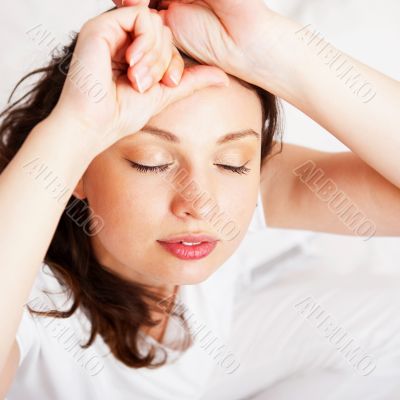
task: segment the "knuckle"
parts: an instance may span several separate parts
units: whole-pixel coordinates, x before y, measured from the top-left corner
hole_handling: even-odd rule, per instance
[[[163,34],[166,40],[168,40],[168,42],[172,43],[173,41],[173,36],[171,31],[169,27],[165,26],[163,26]]]
[[[142,4],[138,4],[140,5],[135,6],[137,14],[142,13],[151,14],[151,10],[146,6]]]
[[[86,21],[83,25],[80,31],[85,33],[93,31],[95,28],[95,26],[97,30],[98,22],[96,19],[97,18],[90,18],[90,19]]]
[[[163,65],[158,64],[153,67],[152,73],[155,78],[156,82],[157,81],[161,80],[165,72],[165,67],[164,69]]]
[[[153,53],[156,41],[155,43],[155,40],[154,35],[146,33],[141,39],[142,40],[146,51],[149,55]]]
[[[146,64],[150,66],[155,65],[159,62],[160,57],[158,53],[159,52],[154,51],[150,51],[146,56],[145,60]]]
[[[158,20],[156,16],[152,15],[151,21],[152,25],[152,31],[159,34],[162,28],[160,21]]]
[[[161,16],[157,13],[151,13],[153,20],[155,23],[161,26],[165,26],[163,24],[163,20]]]

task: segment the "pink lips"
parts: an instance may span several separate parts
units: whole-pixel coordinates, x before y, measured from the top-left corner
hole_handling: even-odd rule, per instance
[[[180,259],[187,260],[194,260],[203,258],[209,255],[213,251],[217,244],[219,240],[214,237],[207,235],[184,235],[180,236],[176,236],[172,238],[165,240],[159,240],[158,242],[168,251],[175,256]]]

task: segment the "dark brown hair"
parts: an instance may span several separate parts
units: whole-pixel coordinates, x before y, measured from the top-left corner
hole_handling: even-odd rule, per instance
[[[179,318],[186,333],[178,348],[183,351],[191,345],[192,341],[183,314],[172,310],[172,302],[160,308],[161,298],[148,287],[124,280],[97,261],[92,248],[90,238],[82,227],[84,221],[90,221],[91,215],[88,202],[71,196],[62,215],[44,260],[61,284],[69,293],[74,301],[68,311],[53,310],[44,312],[30,309],[31,313],[59,318],[69,318],[78,308],[82,310],[91,322],[91,334],[88,341],[83,347],[88,348],[99,333],[116,358],[128,366],[136,368],[146,367],[155,368],[165,364],[167,356],[155,363],[156,349],[153,345],[146,354],[142,354],[139,343],[140,328],[155,326],[159,322],[151,317],[152,311],[163,312],[174,318]],[[0,115],[2,119],[0,127],[0,174],[20,148],[33,128],[50,114],[59,99],[65,80],[72,54],[75,48],[78,35],[74,33],[71,43],[52,55],[51,60],[47,66],[30,72],[17,83],[8,100],[8,106]],[[275,136],[278,131],[279,113],[278,103],[275,97],[267,91],[241,81],[243,85],[255,91],[259,96],[262,106],[262,120],[263,126],[261,152],[262,164],[270,154]],[[34,86],[15,102],[10,104],[16,89],[30,77],[39,77]],[[73,209],[74,218],[70,218]],[[77,224],[77,218],[81,223]]]

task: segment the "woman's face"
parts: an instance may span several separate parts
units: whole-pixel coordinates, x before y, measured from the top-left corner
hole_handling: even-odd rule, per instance
[[[78,197],[87,199],[92,211],[104,220],[104,227],[91,238],[94,250],[99,261],[125,278],[140,283],[160,287],[198,283],[206,279],[233,254],[245,234],[256,205],[260,179],[261,123],[262,110],[260,101],[256,93],[244,87],[231,77],[229,87],[211,87],[197,92],[191,96],[173,104],[151,119],[143,130],[126,137],[113,145],[94,159],[83,176],[74,193]],[[166,241],[179,235],[202,234],[211,236],[212,243],[190,246],[186,244],[164,245]],[[135,164],[147,166],[167,166],[157,170],[144,170]],[[234,172],[221,165],[237,168],[245,165],[245,170]]]

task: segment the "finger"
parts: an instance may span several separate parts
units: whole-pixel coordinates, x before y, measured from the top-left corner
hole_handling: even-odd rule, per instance
[[[168,68],[170,64],[172,59],[174,46],[172,44],[172,34],[170,30],[162,24],[161,18],[158,16],[160,25],[159,33],[160,43],[159,55],[152,67],[152,71],[156,82],[160,82]]]
[[[128,69],[128,75],[130,79],[134,84],[134,87],[142,93],[149,88],[152,84],[157,83],[161,80],[172,58],[172,35],[169,29],[163,26],[161,18],[157,15],[153,13],[152,18],[154,35],[156,36],[155,43],[151,50],[144,55],[139,61],[139,62]]]
[[[174,8],[174,13],[171,14],[171,10],[168,9],[168,5],[165,9],[161,7],[162,3],[160,3],[158,13],[161,18],[163,22],[163,25],[167,26],[173,33],[172,37],[172,41],[173,45],[179,49],[180,49],[184,50],[175,36],[176,32],[179,32],[179,25],[177,30],[176,28],[176,21],[177,19],[180,23],[185,25],[186,22],[184,18],[180,18],[185,15],[179,15],[178,19],[177,17],[176,19],[176,11]],[[181,7],[183,5],[176,0],[175,4],[180,6]],[[184,37],[182,41],[185,41]]]
[[[184,68],[184,61],[181,55],[174,45],[173,47],[172,54],[172,58],[170,63],[161,81],[163,83],[168,86],[172,87],[177,86],[180,82],[183,74]]]
[[[216,67],[200,65],[195,65],[184,69],[183,75],[180,84],[176,87],[170,88],[172,87],[163,86],[163,99],[160,105],[160,110],[172,103],[191,95],[197,91],[212,86],[229,86],[230,83],[227,74],[222,70]]]
[[[124,7],[113,10],[96,17],[86,22],[81,30],[79,36],[84,36],[88,35],[98,37],[105,40],[110,50],[111,55],[114,55],[134,32],[139,30],[139,34],[150,28],[143,26],[146,21],[142,19],[150,15],[148,7],[139,6],[137,7]]]
[[[151,87],[154,83],[158,83],[162,78],[172,57],[172,51],[171,46],[167,46],[165,45],[163,49],[158,49],[148,53],[134,66],[128,69],[128,76],[131,81],[135,83],[134,87],[140,92],[142,93]]]
[[[97,76],[102,77],[105,86],[112,79],[113,73],[112,68],[110,68],[111,61],[116,57],[120,57],[121,53],[121,48],[125,47],[130,40],[138,15],[145,10],[149,11],[147,7],[122,7],[100,15],[85,22],[80,32],[74,54],[73,61],[79,60],[74,65],[84,65],[86,70],[95,71]]]
[[[172,53],[173,47],[171,43],[171,38],[169,33],[162,27],[160,36],[161,38],[161,45],[158,51],[158,55],[154,61],[151,65],[151,74],[156,82],[160,82],[164,75],[171,61],[172,57]]]
[[[127,49],[126,53],[126,57],[127,63],[131,66],[135,65],[143,57],[145,53],[149,51],[153,48],[156,38],[156,37],[150,12],[144,8],[138,15],[134,29],[134,38],[133,42]]]

